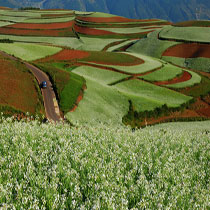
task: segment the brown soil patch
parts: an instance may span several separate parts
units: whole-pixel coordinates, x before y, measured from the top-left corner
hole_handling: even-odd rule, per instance
[[[61,30],[42,30],[22,29],[18,29],[5,27],[1,27],[0,30],[0,34],[14,35],[27,36],[49,36],[53,37],[64,36],[74,36],[74,33],[72,32],[72,28],[68,28]]]
[[[75,31],[82,34],[93,35],[111,35],[109,34],[113,35],[115,35],[118,33],[109,32],[109,31],[94,29],[96,28],[81,27],[77,25],[76,24],[74,28],[75,30]]]
[[[187,81],[191,79],[192,75],[188,72],[187,71],[183,71],[183,73],[180,77],[176,77],[171,80],[167,81],[160,81],[153,83],[156,85],[167,85],[174,84]]]
[[[10,60],[11,59],[7,58],[0,53],[0,66],[1,64],[0,73],[0,77],[1,81],[0,86],[0,104],[4,106],[13,107],[24,112],[29,112],[35,114],[36,112],[36,108],[39,102],[38,94],[34,84],[34,79],[33,75],[29,73],[25,66],[19,62]]]
[[[13,10],[11,8],[5,7],[0,6],[0,9],[3,10]]]
[[[7,26],[4,28],[8,28],[23,29],[36,29],[40,30],[55,29],[60,29],[69,28],[73,26],[74,22],[75,21],[68,21],[70,22],[56,23],[46,23],[48,24],[44,23],[43,24],[31,23],[19,23]]]
[[[136,19],[131,19],[123,17],[115,16],[117,17],[86,17],[78,16],[77,19],[80,20],[87,22],[102,23],[110,23],[114,22],[118,23],[133,22],[147,22],[158,21],[158,19],[140,19],[142,20]]]
[[[199,98],[198,98],[195,103],[192,104],[189,108],[184,110],[185,111],[178,111],[170,113],[170,115],[157,118],[146,118],[144,122],[141,123],[141,126],[157,124],[158,123],[162,123],[164,122],[178,120],[190,118],[210,118],[210,105],[204,101]],[[209,98],[210,96],[210,95],[208,96]]]
[[[162,55],[163,56],[169,56],[185,58],[195,58],[199,57],[210,58],[210,45],[206,44],[190,43],[182,43],[184,44],[179,44],[171,47],[166,50]]]

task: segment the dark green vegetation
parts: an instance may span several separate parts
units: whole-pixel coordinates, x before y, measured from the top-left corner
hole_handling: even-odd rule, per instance
[[[36,64],[39,68],[48,74],[53,85],[55,92],[56,90],[56,95],[58,100],[60,109],[65,113],[63,114],[65,114],[71,110],[76,104],[77,99],[83,90],[85,86],[85,79],[80,76],[71,72],[68,72],[61,69],[57,68],[52,65],[48,64]]]

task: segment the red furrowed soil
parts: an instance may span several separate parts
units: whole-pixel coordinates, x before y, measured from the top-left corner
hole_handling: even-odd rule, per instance
[[[84,62],[88,62],[97,64],[108,65],[127,66],[131,66],[143,64],[144,60],[141,59],[131,55],[127,55],[122,53],[102,52],[98,52],[90,51],[90,52],[78,50],[74,50],[64,49],[56,54],[43,59],[37,60],[37,62],[41,62],[58,61],[69,61],[70,63],[74,63],[75,66],[79,61],[80,63]]]
[[[65,61],[69,60],[68,61],[77,59],[81,59],[89,56],[90,55],[89,52],[78,50],[73,50],[65,49],[51,56],[38,60],[36,61],[41,62],[58,61]]]
[[[183,71],[183,73],[180,77],[176,77],[171,80],[167,81],[161,81],[153,83],[156,85],[167,85],[174,84],[187,81],[191,79],[191,77],[192,77],[190,73],[186,71]]]
[[[118,34],[116,33],[115,33],[103,30],[100,30],[92,28],[85,27],[81,27],[77,25],[76,24],[74,28],[75,30],[75,31],[82,34],[93,35],[111,35],[109,34],[114,35]]]
[[[122,23],[127,22],[145,22],[158,21],[158,19],[141,19],[143,20],[135,19],[130,19],[122,17],[117,16],[115,17],[86,17],[78,16],[77,19],[83,21],[87,22],[102,23],[110,23],[114,22],[118,23],[119,21],[119,23],[124,22]]]
[[[14,61],[12,61],[9,59],[0,54],[0,66],[1,64],[0,73],[0,77],[1,81],[0,86],[0,104],[4,106],[13,107],[24,112],[29,112],[35,114],[37,106],[39,102],[38,94],[34,84],[34,77],[29,73],[24,65],[18,62]]]
[[[199,57],[210,58],[210,45],[205,44],[189,43],[185,43],[183,44],[179,44],[171,47],[166,50],[162,55],[163,56],[169,56],[185,58],[195,58]]]
[[[42,36],[57,37],[74,36],[74,33],[72,32],[72,28],[68,28],[61,30],[39,30],[33,29],[35,30],[29,29],[18,29],[3,27],[1,27],[0,30],[0,34],[14,35],[27,36]]]
[[[184,110],[185,111],[180,111],[172,112],[167,116],[160,117],[156,118],[146,118],[145,121],[140,124],[140,126],[151,125],[159,123],[174,121],[174,120],[177,121],[184,119],[188,119],[193,118],[193,119],[200,118],[205,118],[210,119],[210,105],[204,101],[199,98],[197,98],[196,102],[191,105],[190,106],[189,108]]]
[[[70,22],[56,23],[49,23],[45,24],[47,23],[42,24],[30,23],[19,23],[7,26],[4,28],[8,28],[23,29],[37,29],[41,30],[44,29],[42,30],[53,29],[60,29],[69,28],[73,26],[74,25],[74,21],[68,21]]]

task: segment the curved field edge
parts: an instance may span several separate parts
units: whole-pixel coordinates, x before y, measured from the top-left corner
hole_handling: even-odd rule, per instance
[[[157,81],[167,81],[173,79],[173,78],[178,76],[182,74],[182,69],[178,67],[174,66],[170,64],[164,64],[162,68],[151,73],[144,76],[140,76],[139,78],[152,82]]]
[[[125,209],[134,208],[157,209],[159,204],[165,209],[169,208],[180,209],[184,206],[188,209],[203,208],[209,208],[209,179],[210,169],[208,165],[209,159],[210,136],[209,121],[189,123],[167,124],[136,130],[132,132],[130,128],[110,125],[71,127],[67,124],[40,124],[36,121],[32,122],[14,122],[10,119],[6,120],[0,119],[0,149],[2,157],[0,170],[2,191],[0,197],[2,207],[20,208],[27,209],[32,205],[36,208],[48,209],[57,208],[83,208],[92,209],[96,204],[96,199],[102,209]],[[70,199],[69,193],[74,195],[74,200]],[[15,188],[16,197],[12,196]]]
[[[121,52],[117,54],[119,54],[130,55],[140,59],[144,61],[144,63],[139,65],[127,66],[110,65],[108,64],[104,65],[100,64],[96,64],[95,62],[85,62],[83,61],[79,63],[83,64],[82,63],[94,64],[95,66],[102,67],[108,67],[113,68],[119,71],[121,71],[125,73],[134,74],[138,74],[143,73],[154,70],[158,68],[162,67],[162,63],[157,59],[147,56],[135,53],[125,52]]]
[[[201,77],[196,73],[185,69],[185,71],[189,72],[191,75],[191,79],[187,81],[180,82],[180,83],[165,85],[164,86],[172,88],[184,88],[194,86],[196,84],[200,83],[201,81]]]
[[[47,56],[52,55],[63,49],[59,47],[46,46],[37,44],[27,43],[0,43],[0,50],[1,50],[9,54],[19,58],[23,60],[30,61],[42,58]]]

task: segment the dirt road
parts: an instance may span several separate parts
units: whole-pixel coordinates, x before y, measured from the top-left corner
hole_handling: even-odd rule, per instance
[[[46,81],[47,83],[47,88],[43,89],[43,88],[41,89],[43,97],[45,110],[47,119],[50,121],[58,122],[59,121],[62,119],[60,115],[60,113],[58,105],[53,88],[48,76],[46,74],[36,67],[26,62],[23,62],[28,69],[33,73],[37,80],[39,84],[43,81]],[[0,51],[1,54],[13,60],[17,61],[18,59],[4,52]]]

